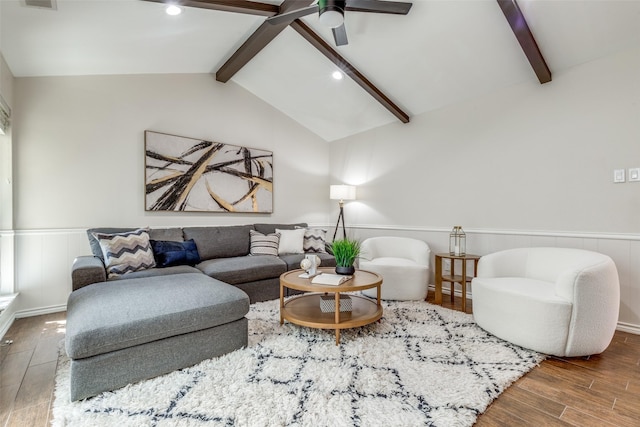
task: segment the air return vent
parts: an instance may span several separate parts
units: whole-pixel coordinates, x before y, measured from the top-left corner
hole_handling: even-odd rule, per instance
[[[56,0],[23,0],[22,2],[25,6],[43,9],[57,10],[57,7]]]

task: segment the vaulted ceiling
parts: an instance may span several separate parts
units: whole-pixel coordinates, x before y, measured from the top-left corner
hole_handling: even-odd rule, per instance
[[[166,15],[162,4],[136,0],[57,0],[56,11],[26,7],[23,0],[1,0],[0,5],[0,49],[15,77],[158,73],[215,73],[265,20],[264,16],[188,7],[178,16]],[[496,0],[415,0],[408,16],[346,11],[345,16],[349,45],[335,47],[331,30],[322,26],[315,14],[300,18],[301,23],[318,35],[396,105],[411,117],[518,83],[541,84]],[[337,67],[289,25],[230,79],[329,142],[392,122],[402,125],[398,118],[351,79],[335,80],[330,77]],[[553,75],[578,65],[622,50],[640,47],[640,1],[590,0],[518,0],[518,4]],[[263,0],[260,2],[280,5],[280,0]]]

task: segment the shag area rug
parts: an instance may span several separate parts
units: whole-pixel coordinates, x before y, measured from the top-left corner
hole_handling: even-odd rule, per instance
[[[56,388],[53,411],[53,426],[314,426],[470,426],[497,396],[513,382],[542,361],[545,356],[503,341],[485,332],[475,324],[471,315],[423,302],[385,302],[382,321],[360,328],[342,330],[341,345],[336,346],[334,330],[317,330],[290,324],[279,325],[279,300],[252,305],[249,314],[249,346],[218,358],[204,361],[198,365],[78,402],[69,402],[69,362],[62,348],[56,376]]]

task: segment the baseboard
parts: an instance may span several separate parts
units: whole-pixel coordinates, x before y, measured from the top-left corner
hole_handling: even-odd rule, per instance
[[[2,310],[0,312],[0,338],[4,337],[4,336],[13,323],[16,317],[12,307],[13,304],[17,295],[16,293],[12,295],[0,298],[2,306]]]
[[[35,316],[54,313],[66,311],[66,304],[58,305],[38,308],[27,310],[23,310],[15,312],[15,318],[22,318]]]
[[[0,314],[0,339],[2,339],[12,325],[16,317],[15,318],[15,313],[5,313],[4,310],[1,316]]]
[[[640,325],[635,325],[627,323],[619,322],[618,323],[616,329],[616,330],[633,334],[640,335]]]

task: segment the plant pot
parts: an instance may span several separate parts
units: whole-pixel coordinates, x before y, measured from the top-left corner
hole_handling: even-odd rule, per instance
[[[353,265],[351,266],[346,267],[342,266],[338,266],[335,268],[335,272],[338,274],[343,275],[353,275],[355,272],[355,268]]]

